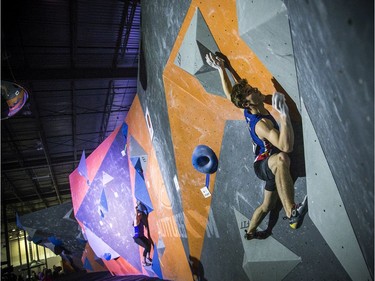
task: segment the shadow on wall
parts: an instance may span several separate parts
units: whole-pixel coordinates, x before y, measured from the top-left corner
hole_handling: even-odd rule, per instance
[[[204,270],[203,265],[200,260],[193,256],[189,255],[189,262],[193,278],[194,281],[207,281],[207,280],[204,276]]]
[[[139,80],[143,90],[146,91],[147,87],[147,71],[146,62],[144,54],[144,50],[143,45],[141,40],[140,46],[140,50],[139,67]]]
[[[272,81],[276,91],[284,94],[286,98],[286,102],[288,106],[294,132],[295,137],[294,144],[294,148],[292,153],[290,153],[291,162],[291,166],[290,168],[292,177],[294,182],[296,181],[298,177],[306,177],[305,165],[304,148],[303,136],[302,119],[296,104],[286,92],[276,79],[273,76]],[[272,96],[266,96],[269,97],[272,99]]]

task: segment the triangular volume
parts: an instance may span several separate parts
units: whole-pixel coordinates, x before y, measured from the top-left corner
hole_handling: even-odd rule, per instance
[[[188,29],[185,34],[184,38],[174,63],[189,73],[194,75],[200,72],[201,68],[205,65],[208,67],[205,62],[204,58],[207,53],[211,52],[215,53],[215,52],[219,51],[218,47],[203,17],[199,9],[197,9],[192,19]]]
[[[87,243],[87,241],[85,237],[83,236],[82,232],[79,232],[76,237],[77,241],[83,244]]]
[[[198,52],[196,55],[196,60],[201,62],[198,64],[201,65],[200,69],[195,73],[193,74],[199,74],[209,72],[216,72],[217,70],[205,63],[205,58],[206,54],[210,53],[211,51],[198,41],[197,42]]]
[[[138,157],[130,157],[130,160],[134,168],[135,168],[140,158]]]
[[[113,180],[114,178],[108,174],[106,172],[102,171],[102,181],[103,185],[105,185]]]
[[[299,262],[295,261],[282,260],[276,263],[272,261],[266,262],[248,262],[243,265],[244,270],[251,281],[252,280],[257,280],[261,281],[276,280],[274,281],[283,280],[288,275]]]
[[[161,259],[163,255],[165,250],[165,245],[163,240],[161,236],[159,236],[159,239],[157,244],[157,248],[158,254],[160,257]]]
[[[140,157],[140,161],[142,168],[142,169],[145,174],[146,170],[148,157],[149,156],[145,155]]]
[[[83,150],[80,161],[78,166],[78,170],[79,174],[85,178],[89,185],[89,180],[86,161],[85,155],[85,151]]]
[[[104,189],[103,190],[101,194],[100,203],[101,208],[103,212],[103,213],[107,213],[108,211],[108,205],[106,195]]]
[[[128,131],[128,125],[124,122],[121,129],[122,133],[125,138],[125,140],[127,139]]]
[[[92,152],[86,161],[88,174],[95,178],[97,175],[98,171],[102,164],[110,148],[114,142],[116,138],[121,127],[119,126]],[[78,214],[78,211],[86,195],[89,190],[89,184],[85,184],[82,180],[77,168],[69,175],[69,179],[73,205],[76,215]],[[118,137],[121,139],[121,135]]]
[[[65,219],[71,221],[76,222],[75,216],[74,215],[73,208],[72,208],[64,215],[63,219]]]
[[[161,279],[163,279],[162,271],[160,265],[160,263],[158,255],[158,251],[154,251],[152,266],[152,268],[155,274]]]
[[[88,258],[86,256],[83,266],[84,268],[89,271],[93,271],[93,268]]]
[[[138,157],[142,156],[147,155],[147,154],[138,142],[131,136],[130,138],[130,142],[129,153],[130,157]]]
[[[244,250],[243,268],[250,280],[281,280],[292,271],[293,268],[301,262],[301,258],[296,255],[291,251],[271,236],[264,240],[259,240],[255,239],[249,241],[244,238],[244,233],[245,225],[247,225],[248,219],[236,210],[235,211],[236,219]]]
[[[23,231],[24,229],[30,237],[33,237],[37,230],[33,228],[29,227],[23,227]]]
[[[126,154],[127,139],[128,137],[128,125],[124,122],[122,126],[122,129],[121,129],[123,137],[124,137],[124,144],[123,148],[124,148],[121,153],[122,153],[122,156],[125,156]]]
[[[199,42],[208,49],[212,51],[211,52],[215,53],[215,52],[219,51],[219,49],[212,35],[211,31],[210,31],[206,22],[204,19],[202,14],[198,8],[195,14],[197,18],[197,23],[196,30],[197,28],[196,35],[196,41]]]
[[[137,159],[133,158],[131,160],[134,167],[137,173],[144,179],[144,174],[146,166],[146,164],[145,164],[147,160],[145,162],[144,157],[138,157]]]
[[[135,195],[136,199],[140,201],[146,206],[148,213],[149,213],[154,210],[153,209],[153,208],[149,194],[143,178],[140,174],[136,173],[135,178]]]
[[[177,55],[174,62],[175,64],[176,65],[183,69],[192,75],[197,71],[195,64],[196,37],[196,24],[197,20],[196,13],[195,14],[191,21],[188,29],[185,34],[184,38]]]
[[[136,163],[135,163],[134,167],[137,173],[143,177],[141,178],[145,177],[143,175],[143,171],[140,159],[139,157]]]
[[[131,161],[133,165],[133,167],[138,159],[132,159],[135,158],[139,158],[141,161],[142,168],[144,173],[146,172],[147,162],[148,158],[147,154],[137,141],[132,137],[130,137],[130,143],[129,154]]]
[[[197,78],[207,93],[217,95],[222,97],[226,97],[221,85],[219,72],[209,66],[206,62],[205,56],[209,53],[215,53],[220,51],[203,17],[199,9],[197,9],[192,19],[188,29],[184,36],[184,38],[175,60],[175,64]],[[229,79],[233,82],[231,75],[229,75]]]

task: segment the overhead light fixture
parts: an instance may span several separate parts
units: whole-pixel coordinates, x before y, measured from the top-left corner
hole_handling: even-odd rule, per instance
[[[20,111],[25,104],[28,98],[28,92],[21,86],[15,83],[1,80],[1,93],[2,103],[1,120],[7,119],[13,116]]]

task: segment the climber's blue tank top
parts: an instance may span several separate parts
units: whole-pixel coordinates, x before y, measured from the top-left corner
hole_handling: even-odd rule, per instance
[[[259,120],[266,118],[270,120],[273,124],[275,129],[279,130],[279,127],[276,121],[271,114],[266,115],[256,114],[251,114],[246,108],[244,111],[244,115],[249,128],[249,130],[253,143],[254,148],[255,158],[254,162],[262,160],[268,157],[274,153],[278,151],[278,149],[274,147],[271,143],[266,140],[264,141],[259,138],[255,132],[255,127]]]
[[[144,235],[144,223],[143,225],[142,220],[138,225],[134,226],[134,233],[135,233],[133,237],[135,238],[139,237],[143,237]]]

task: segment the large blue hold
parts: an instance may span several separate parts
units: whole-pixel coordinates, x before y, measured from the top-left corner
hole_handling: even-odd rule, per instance
[[[202,173],[207,174],[212,174],[216,172],[218,167],[218,160],[216,155],[213,150],[209,147],[205,145],[198,145],[194,150],[192,156],[192,163],[195,169]]]

